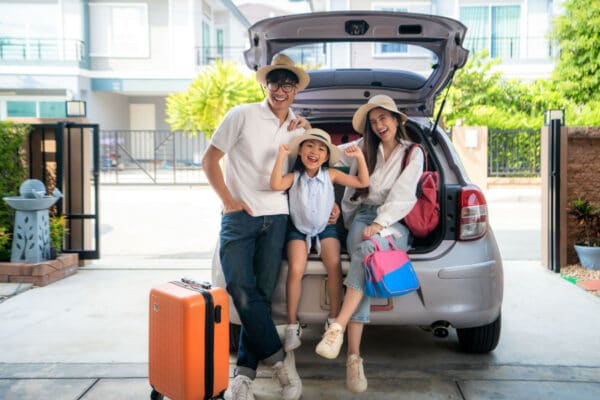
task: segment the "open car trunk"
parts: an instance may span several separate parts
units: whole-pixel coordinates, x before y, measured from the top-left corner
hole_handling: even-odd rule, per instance
[[[329,133],[334,144],[338,145],[350,142],[359,139],[361,136],[353,130],[352,125],[350,120],[334,120],[328,119],[327,122],[311,121],[313,128],[319,128],[324,130]],[[440,200],[445,198],[444,194],[445,190],[443,183],[443,176],[439,163],[435,158],[433,149],[428,147],[431,146],[430,141],[425,138],[426,132],[417,124],[409,120],[406,124],[407,133],[412,141],[420,144],[425,147],[428,157],[427,163],[429,170],[438,171],[440,174],[439,191],[438,195]],[[433,250],[439,244],[446,234],[447,228],[443,219],[441,217],[438,227],[425,238],[413,238],[410,253],[427,253]],[[341,243],[342,253],[347,255],[346,242],[347,230],[345,229],[342,214],[337,221],[338,235]],[[341,208],[341,201],[344,193],[345,187],[339,185],[335,185],[335,192],[336,202]],[[315,253],[310,256],[318,259]],[[444,215],[442,209],[440,215]],[[445,207],[442,203],[440,207]]]

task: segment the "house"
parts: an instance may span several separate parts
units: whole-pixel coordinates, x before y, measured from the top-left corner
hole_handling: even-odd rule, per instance
[[[170,129],[165,120],[165,99],[168,94],[185,89],[201,68],[216,59],[242,60],[242,52],[247,46],[247,29],[251,22],[230,0],[133,0],[125,2],[106,0],[49,0],[43,2],[9,0],[0,2],[0,119],[15,117],[65,117],[65,100],[84,100],[87,104],[87,118],[100,124],[103,130],[125,129],[138,130]],[[546,36],[550,30],[552,18],[561,11],[562,0],[313,0],[306,3],[312,11],[374,9],[437,14],[459,19],[469,27],[464,45],[473,53],[486,48],[492,57],[499,57],[503,60],[498,68],[509,77],[531,79],[548,77],[553,67],[556,50]],[[345,63],[355,66],[383,66],[416,61],[421,55],[411,53],[411,48],[390,44],[381,44],[357,53],[346,49],[342,52],[331,51],[326,55],[306,53],[304,62],[321,62],[333,66]],[[239,0],[240,5],[253,21],[261,17],[256,13],[264,8],[265,17],[281,14],[284,7],[274,13],[265,6],[274,3],[258,0],[256,6]]]
[[[546,36],[551,30],[552,19],[562,12],[561,4],[564,0],[321,0],[315,2],[329,10],[373,10],[404,11],[445,16],[459,20],[468,27],[464,45],[473,54],[486,48],[492,58],[501,58],[501,64],[496,68],[508,78],[517,78],[529,80],[549,77],[554,65],[557,49]],[[397,65],[399,61],[406,63],[414,63],[423,58],[423,54],[412,52],[409,47],[391,44],[381,44],[361,52],[350,51],[345,53],[347,57],[356,57],[345,62],[350,63],[356,67],[376,65],[381,67]],[[336,58],[341,54],[329,51],[329,58],[324,61],[336,67]]]
[[[216,59],[230,59],[241,61],[242,51],[247,45],[247,29],[250,24],[230,0],[129,0],[125,2],[110,0],[50,0],[44,1],[9,0],[0,2],[0,119],[18,117],[65,118],[65,100],[82,100],[86,102],[88,119],[99,124],[103,130],[170,130],[165,120],[165,100],[168,94],[185,89],[203,67]]]

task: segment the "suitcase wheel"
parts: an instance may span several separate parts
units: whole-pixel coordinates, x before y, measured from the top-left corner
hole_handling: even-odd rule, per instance
[[[151,393],[150,398],[152,400],[162,400],[164,399],[164,395],[160,393],[153,389]]]

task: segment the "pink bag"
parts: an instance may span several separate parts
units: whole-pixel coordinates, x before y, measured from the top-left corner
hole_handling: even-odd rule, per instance
[[[390,247],[390,250],[382,250],[375,239],[370,238],[375,247],[375,251],[365,256],[363,263],[366,275],[364,292],[367,296],[372,297],[385,298],[395,296],[400,296],[409,293],[418,289],[420,285],[412,264],[406,252],[403,250],[395,248],[390,237],[386,236]]]
[[[419,180],[416,194],[417,202],[411,211],[405,217],[403,221],[408,228],[415,237],[425,237],[436,228],[439,222],[439,218],[440,208],[438,200],[438,194],[439,174],[435,171],[428,171],[427,164],[427,155],[422,145],[414,144],[409,147],[403,160],[401,170],[403,171],[407,164],[413,151],[419,147],[423,153],[425,162],[424,170]]]

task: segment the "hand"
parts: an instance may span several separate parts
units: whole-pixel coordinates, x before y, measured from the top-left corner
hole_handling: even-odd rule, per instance
[[[290,147],[286,144],[281,144],[279,147],[279,156],[282,157],[287,157],[291,152]]]
[[[364,228],[363,235],[363,239],[367,239],[371,237],[380,232],[383,228],[382,226],[377,223],[374,223]]]
[[[340,215],[340,209],[338,205],[334,201],[334,204],[328,220],[328,224],[335,224]]]
[[[347,147],[344,150],[345,155],[351,157],[355,158],[364,157],[364,155],[361,149],[356,145],[351,145]]]
[[[307,119],[301,116],[297,116],[295,119],[291,120],[288,126],[288,131],[291,131],[299,128],[310,129],[311,125]]]
[[[226,214],[243,210],[244,211],[249,215],[253,215],[251,210],[249,206],[245,203],[234,199],[230,202],[226,203],[223,204],[223,214]]]

